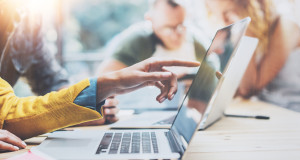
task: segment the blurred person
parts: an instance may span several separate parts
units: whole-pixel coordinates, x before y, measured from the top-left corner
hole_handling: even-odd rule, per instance
[[[149,0],[149,11],[145,13],[145,21],[134,24],[111,40],[107,48],[108,54],[110,58],[106,60],[100,65],[98,73],[103,73],[120,69],[130,66],[150,57],[171,57],[189,60],[196,60],[201,61],[205,55],[206,49],[193,34],[189,32],[189,28],[185,26],[186,11],[183,5],[180,4],[173,0]],[[184,76],[187,71],[186,68],[184,70],[177,68],[173,70],[179,77]]]
[[[209,19],[215,24],[221,21],[221,25],[228,25],[247,16],[251,17],[252,21],[249,26],[246,35],[259,38],[260,42],[259,45],[250,63],[238,90],[237,94],[245,98],[249,98],[252,96],[256,95],[262,100],[273,103],[280,106],[300,112],[300,72],[299,67],[300,50],[298,48],[300,44],[300,31],[299,26],[288,18],[282,15],[277,12],[274,5],[271,0],[205,0],[206,5],[209,12]]]
[[[184,23],[186,18],[186,11],[183,5],[173,0],[149,0],[149,9],[145,14],[145,21],[134,24],[118,35],[114,37],[106,48],[110,57],[103,62],[99,67],[98,74],[102,74],[108,72],[118,70],[137,63],[151,57],[170,57],[188,60],[196,60],[201,61],[206,53],[206,49],[200,42],[196,36],[186,27]],[[186,68],[174,67],[175,68],[167,68],[173,71],[180,78],[181,78],[188,73],[193,73],[193,70],[187,70]],[[189,85],[188,80],[185,85]],[[117,101],[113,96],[111,98]]]
[[[6,53],[0,52],[1,62],[0,76],[12,86],[14,86],[19,79],[22,78],[28,83],[32,91],[37,95],[43,95],[52,91],[57,91],[70,85],[66,71],[59,65],[54,56],[48,49],[46,44],[45,44],[42,18],[41,14],[28,10],[24,4],[14,3],[15,1],[10,2],[2,2],[2,5],[0,9],[1,13],[0,40],[0,51],[3,51],[4,47],[6,47]],[[85,123],[80,125],[100,125],[106,123],[112,123],[118,120],[117,114],[119,109],[115,107],[118,102],[113,99],[107,99],[103,107],[104,109],[104,118],[98,120]],[[8,43],[6,40],[10,36],[12,37]],[[15,27],[14,31],[11,30]]]

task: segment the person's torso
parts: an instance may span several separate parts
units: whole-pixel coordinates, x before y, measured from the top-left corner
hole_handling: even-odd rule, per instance
[[[297,48],[299,49],[295,50],[291,53],[286,61],[285,65],[283,67],[273,80],[265,87],[259,95],[259,98],[266,101],[279,105],[286,108],[300,112],[300,69],[299,71],[300,65],[299,61],[300,59],[300,48]]]
[[[189,60],[196,60],[195,49],[192,39],[186,39],[183,43],[181,47],[175,50],[171,50],[167,49],[161,44],[156,44],[156,48],[154,54],[153,52],[153,57],[160,57],[173,58]]]

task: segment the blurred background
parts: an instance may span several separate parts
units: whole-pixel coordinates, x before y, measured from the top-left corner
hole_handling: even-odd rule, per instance
[[[62,1],[58,0],[45,0],[41,1],[37,0],[30,0],[29,8],[42,13],[44,18],[44,31],[48,47],[68,73],[72,83],[78,82],[83,77],[87,77],[94,76],[97,67],[106,55],[105,52],[105,46],[110,39],[134,23],[144,20],[144,14],[148,8],[148,0],[66,0]],[[30,89],[27,84],[20,80],[15,87],[15,91],[17,95],[22,97],[32,95]]]
[[[62,0],[28,0],[29,8],[42,13],[44,22],[44,32],[48,47],[55,56],[58,61],[67,71],[72,83],[77,82],[83,78],[94,76],[97,68],[104,58],[108,56],[104,48],[112,38],[134,23],[144,20],[144,14],[148,9],[148,0]],[[209,44],[217,28],[223,26],[213,27],[208,25],[206,17],[207,13],[203,4],[203,0],[190,0],[186,2],[187,10],[187,23],[191,23],[199,33],[198,35],[203,35],[204,43]],[[285,15],[300,25],[300,0],[274,0],[278,12]],[[20,79],[14,88],[17,95],[21,97],[32,95],[29,86]]]

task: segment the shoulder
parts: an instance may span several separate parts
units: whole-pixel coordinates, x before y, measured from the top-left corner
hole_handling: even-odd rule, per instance
[[[279,16],[275,19],[274,19],[273,23],[271,25],[271,32],[269,33],[273,34],[277,32],[275,31],[280,31],[286,34],[293,33],[295,31],[299,31],[299,29],[300,29],[298,24],[293,20],[285,16]]]
[[[285,16],[281,16],[277,18],[274,22],[271,29],[270,36],[271,40],[274,39],[279,39],[284,42],[294,47],[299,44],[300,38],[300,28],[297,24],[296,22]]]
[[[110,43],[112,43],[120,45],[127,45],[134,44],[138,43],[139,44],[147,42],[150,42],[153,34],[153,31],[151,25],[146,22],[141,22],[132,25],[128,28],[124,30],[124,31],[117,35],[112,39]]]
[[[206,53],[206,51],[209,47],[210,44],[209,44],[211,40],[204,34],[203,34],[201,30],[198,29],[198,30],[195,29],[190,27],[189,29],[188,27],[188,33],[187,31],[188,37],[192,38],[193,43],[195,50],[195,52],[197,60],[202,61]]]
[[[113,39],[106,48],[109,55],[125,64],[129,66],[145,59],[151,57],[154,52],[157,41],[152,30],[152,26],[144,22],[140,23],[138,23],[131,26],[115,37]]]

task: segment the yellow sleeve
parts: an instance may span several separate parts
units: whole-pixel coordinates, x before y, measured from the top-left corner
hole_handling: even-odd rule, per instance
[[[91,109],[80,106],[73,103],[74,100],[81,91],[90,85],[90,83],[88,79],[82,81],[66,89],[61,90],[57,92],[53,92],[49,93],[44,96],[36,96],[21,98],[16,97],[11,86],[7,82],[0,78],[0,125],[1,129],[5,129],[11,132],[21,138],[24,139],[36,136],[42,134],[46,133],[65,127],[88,121],[95,120],[103,117],[98,112]]]

